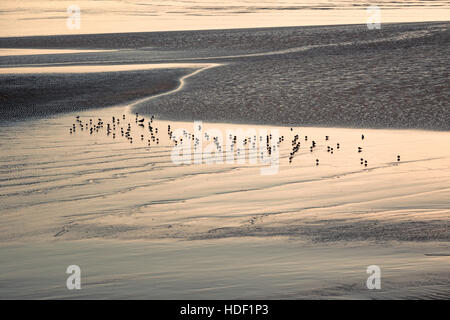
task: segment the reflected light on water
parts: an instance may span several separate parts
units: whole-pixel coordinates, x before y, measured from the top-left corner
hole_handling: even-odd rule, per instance
[[[67,8],[75,3],[71,0],[44,1],[24,0],[1,0],[0,7],[1,18],[0,23],[0,36],[12,36],[87,33],[104,33],[179,30],[216,29],[309,25],[365,24],[368,16],[366,9],[370,4],[355,1],[293,0],[275,1],[271,0],[263,1],[259,0],[221,1],[216,0],[174,1],[122,0],[102,1],[78,0],[75,4],[81,8],[81,29],[71,29],[67,27]],[[381,0],[376,3],[382,10],[382,23],[397,22],[438,21],[447,20],[450,15],[450,7],[448,1],[397,1]]]

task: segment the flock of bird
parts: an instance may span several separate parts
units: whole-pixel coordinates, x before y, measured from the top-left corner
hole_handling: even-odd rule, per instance
[[[130,122],[125,125],[127,118],[125,114],[120,117],[112,117],[110,122],[106,123],[106,135],[116,139],[120,131],[120,136],[126,139],[132,144],[134,131],[131,126]],[[242,141],[238,141],[238,136],[230,134],[227,138],[230,140],[229,149],[225,151],[238,156],[248,151],[249,156],[256,154],[258,138],[256,135],[245,137]],[[145,141],[145,136],[143,131],[147,124],[147,129],[150,136],[147,136],[147,143],[149,148],[153,144],[160,145],[160,138],[158,134],[158,129],[154,124],[155,116],[152,115],[145,125],[145,118],[140,118],[138,113],[136,113],[135,123],[142,130],[137,134],[141,141]],[[105,127],[105,123],[100,117],[94,121],[91,117],[86,123],[81,120],[80,116],[76,116],[75,123],[73,123],[69,130],[70,134],[75,134],[77,130],[89,132],[90,135],[101,132]],[[193,143],[194,150],[197,150],[201,144],[202,137],[196,136],[184,129],[181,136],[175,136],[170,124],[167,126],[167,134],[169,139],[175,146],[185,143]],[[284,135],[280,137],[274,142],[272,134],[266,134],[265,140],[263,136],[259,136],[259,141],[261,145],[265,142],[266,155],[261,149],[259,155],[262,160],[267,154],[270,158],[273,152],[280,148],[285,139]],[[295,134],[291,142],[292,149],[289,155],[289,164],[291,164],[301,147],[300,134]],[[224,149],[218,136],[211,137],[206,131],[203,138],[207,141],[212,141],[216,148],[217,152],[222,153]],[[327,144],[327,152],[331,154],[342,147],[339,142],[332,146]],[[309,146],[309,150],[312,154],[317,148],[317,142],[313,139]],[[368,168],[368,160],[361,157],[360,164]],[[356,152],[363,153],[363,147],[358,146]],[[319,166],[320,161],[317,157],[315,161],[316,166]],[[326,135],[324,140],[329,142],[330,136]],[[308,136],[304,136],[305,143],[308,143]],[[401,161],[400,155],[397,155],[397,162]],[[361,137],[361,141],[365,141],[364,133]],[[198,125],[198,132],[201,132],[201,125]],[[293,133],[293,127],[289,130]]]
[[[290,153],[289,159],[289,163],[292,163],[292,161],[297,152],[300,150],[301,144],[299,140],[301,139],[297,133],[293,138],[292,143],[292,150]],[[309,147],[310,152],[313,153],[317,146],[316,140],[315,142],[314,139]],[[360,164],[366,166],[364,167],[368,167],[368,162],[365,158],[360,158]],[[327,152],[331,154],[334,154],[334,147],[327,145]],[[357,150],[358,154],[363,152],[363,148],[361,146],[357,146]],[[336,149],[339,150],[341,146],[340,143],[336,143]],[[325,137],[325,141],[329,141],[331,139],[330,138],[327,134]],[[401,158],[400,155],[397,155],[397,162],[401,162]],[[320,160],[316,158],[316,166],[320,165]],[[361,141],[364,141],[365,137],[363,133],[361,136]],[[303,140],[308,141],[308,136],[305,136]],[[289,129],[292,133],[293,129],[293,128]]]
[[[120,135],[128,140],[132,145],[133,141],[131,123],[128,123],[125,131],[124,126],[121,126],[121,121],[119,117],[113,116],[111,123],[106,123],[106,132],[107,136],[112,136],[113,139],[116,139],[116,137],[119,133],[119,126],[120,128]],[[96,122],[91,118],[85,124],[80,118],[80,116],[76,116],[76,123],[74,123],[70,129],[70,134],[76,134],[77,128],[82,131],[87,131],[91,134],[97,133],[103,129],[105,125],[104,121],[99,117]],[[149,147],[153,143],[159,144],[159,138],[155,135],[158,134],[158,128],[153,126],[154,116],[152,116],[148,122],[148,128],[150,135],[150,139],[147,140]],[[138,126],[145,129],[144,121],[145,123],[145,118],[139,119],[139,115],[137,112],[135,121]],[[126,115],[122,115],[122,122],[126,122]],[[141,141],[145,140],[144,139],[144,134],[140,134]]]

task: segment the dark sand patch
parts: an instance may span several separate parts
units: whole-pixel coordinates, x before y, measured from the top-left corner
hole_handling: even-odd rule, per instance
[[[202,120],[239,123],[262,123],[286,125],[389,128],[418,128],[440,130],[450,130],[450,109],[447,104],[450,99],[450,85],[448,72],[450,40],[448,28],[440,29],[424,26],[420,37],[417,30],[405,30],[402,38],[395,32],[384,31],[378,35],[380,42],[365,42],[367,30],[356,34],[352,44],[329,40],[337,46],[330,46],[328,40],[332,31],[324,31],[322,46],[291,53],[239,58],[220,68],[209,70],[190,80],[184,91],[153,100],[137,109],[143,113],[157,113],[167,119],[190,120]],[[295,45],[299,46],[309,41],[300,41]]]
[[[449,22],[434,23],[385,24],[381,30],[369,30],[363,25],[195,31],[33,37],[0,38],[0,47],[33,48],[139,49],[126,52],[85,55],[89,61],[114,63],[182,62],[193,61],[226,63],[226,65],[205,71],[189,79],[182,91],[144,102],[136,107],[136,111],[146,115],[155,114],[164,119],[291,125],[390,128],[417,128],[439,130],[450,130],[450,85],[448,72],[450,41]],[[1,79],[0,102],[2,106],[2,117],[25,117],[31,114],[45,115],[49,110],[72,111],[83,105],[87,107],[114,105],[153,95],[173,87],[176,80],[182,73],[171,72],[174,77],[156,76],[143,77],[129,73],[126,82],[106,74],[100,76],[101,84],[87,76],[77,80],[64,80],[68,85],[55,86],[61,79],[39,79],[33,78]],[[60,61],[81,63],[83,55],[73,55],[63,59],[49,56],[11,57],[0,59],[0,64],[9,65],[37,60],[41,63]],[[35,111],[28,112],[16,107],[31,104]]]
[[[0,75],[0,119],[12,119],[33,116],[41,117],[51,114],[63,112],[70,112],[92,108],[104,107],[126,103],[141,98],[172,90],[178,86],[180,77],[193,71],[190,69],[138,71],[82,74],[46,74]]]
[[[409,241],[413,242],[434,241],[439,241],[448,242],[450,239],[450,222],[445,220],[427,221],[419,221],[397,222],[393,221],[385,222],[377,220],[361,221],[354,221],[335,219],[333,220],[319,221],[313,224],[298,222],[294,222],[280,226],[264,225],[232,227],[212,229],[208,233],[194,236],[191,238],[198,239],[209,239],[243,237],[276,237],[281,236],[294,238],[307,239],[316,242],[334,243],[341,241],[347,242],[362,241],[372,241],[376,242],[395,241]]]

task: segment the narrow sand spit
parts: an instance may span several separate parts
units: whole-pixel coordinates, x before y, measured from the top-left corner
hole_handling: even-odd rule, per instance
[[[84,50],[64,49],[33,49],[11,48],[0,48],[0,57],[11,56],[15,56],[38,55],[61,54],[84,53],[110,52],[114,51],[116,50],[96,50],[88,49]]]
[[[10,75],[19,74],[72,74],[79,73],[83,74],[90,73],[115,72],[146,70],[191,68],[201,68],[207,66],[215,66],[213,65],[205,64],[183,63],[168,63],[164,64],[137,64],[129,65],[125,64],[121,65],[90,65],[82,66],[78,65],[70,66],[57,66],[35,67],[18,67],[0,68],[0,74],[6,74]]]

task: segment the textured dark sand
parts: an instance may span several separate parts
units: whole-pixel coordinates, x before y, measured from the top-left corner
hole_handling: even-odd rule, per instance
[[[366,25],[199,31],[36,37],[0,39],[0,47],[47,48],[118,48],[139,49],[114,53],[31,57],[0,57],[1,65],[23,65],[29,63],[81,63],[84,59],[91,63],[137,63],[182,61],[220,62],[226,65],[203,72],[189,79],[184,89],[176,93],[151,100],[138,106],[136,110],[145,114],[154,114],[167,119],[276,124],[357,127],[421,128],[439,130],[450,130],[449,82],[450,22],[436,23],[399,24],[383,25],[381,30],[368,30]],[[12,87],[6,84],[11,80],[1,77],[2,117],[29,115],[28,111],[23,113],[9,110],[17,108],[17,103],[34,106],[38,109],[55,103],[55,95],[62,98],[56,100],[62,110],[74,109],[73,95],[64,100],[64,92],[36,95],[26,93],[35,86],[32,80],[22,79]],[[114,92],[125,99],[132,96],[133,88],[142,94],[159,92],[146,86],[172,89],[174,79],[162,78],[163,85],[143,81],[147,76],[154,79],[153,72],[148,72],[136,81],[132,79],[125,90],[121,81],[102,80],[101,84],[92,87],[91,93],[83,92],[83,106],[104,106],[117,98],[108,99],[106,92]],[[20,100],[9,96],[18,88],[24,92]],[[51,79],[44,79],[44,83],[53,83]],[[258,56],[241,56],[250,53]],[[99,97],[98,90],[105,92]]]
[[[244,227],[230,227],[218,228],[207,233],[195,236],[194,239],[210,239],[240,237],[256,237],[287,236],[293,238],[299,237],[300,238],[305,237],[309,240],[319,243],[333,243],[341,241],[373,241],[377,242],[388,241],[411,241],[415,242],[432,241],[439,241],[448,242],[450,238],[450,222],[445,220],[425,221],[393,222],[386,223],[380,220],[358,221],[354,221],[343,219],[317,221],[311,224],[303,223],[292,223],[288,226],[276,227],[278,226],[259,226],[254,228]]]
[[[14,119],[35,116],[44,116],[49,114],[109,106],[125,103],[141,98],[168,91],[178,86],[178,78],[192,71],[184,69],[160,70],[124,72],[116,72],[81,74],[53,74],[45,75],[41,74],[27,75],[0,75],[0,104],[1,108],[0,119]]]

